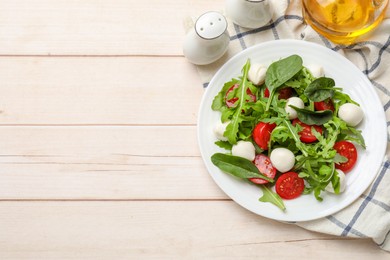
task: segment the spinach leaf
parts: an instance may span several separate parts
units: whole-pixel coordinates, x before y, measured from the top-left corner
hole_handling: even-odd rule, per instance
[[[320,77],[309,84],[305,90],[304,93],[311,101],[318,102],[322,101],[328,98],[332,98],[333,97],[335,93],[335,89],[333,87],[335,86],[335,82],[333,79],[325,77]]]
[[[301,57],[297,55],[292,55],[288,57],[275,62],[270,65],[267,70],[266,74],[265,83],[270,93],[266,107],[266,111],[268,111],[270,107],[273,98],[276,92],[276,90],[289,80],[301,70],[303,66],[302,67],[303,62]]]
[[[290,105],[290,107],[291,107],[297,111],[298,119],[302,122],[308,125],[322,125],[326,123],[333,118],[333,112],[330,110],[317,111],[313,111],[305,109],[301,109],[297,107]]]
[[[265,176],[265,175],[261,174],[257,167],[253,163],[247,159],[241,157],[220,153],[216,153],[211,156],[211,160],[213,164],[223,171],[241,179],[256,178],[260,178],[268,181],[272,183],[274,180]]]
[[[259,201],[264,202],[268,202],[273,204],[280,208],[281,210],[285,211],[286,209],[285,205],[284,205],[283,201],[278,194],[272,191],[271,189],[264,185],[262,185],[260,186],[263,192],[263,195],[260,199],[259,197]]]

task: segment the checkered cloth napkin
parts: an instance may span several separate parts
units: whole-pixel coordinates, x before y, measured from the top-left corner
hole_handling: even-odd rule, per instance
[[[306,26],[303,22],[300,0],[271,0],[273,8],[273,17],[269,24],[262,27],[250,30],[238,26],[229,21],[228,28],[230,36],[230,44],[227,53],[219,60],[209,65],[203,66],[197,66],[198,71],[205,88],[218,69],[231,57],[246,48],[266,41],[284,39],[297,39],[317,43],[343,55],[354,63],[368,78],[375,88],[383,105],[387,120],[387,126],[390,125],[390,25],[390,8],[387,9],[386,18],[374,32],[358,43],[346,46],[334,44],[314,31],[310,26]],[[390,153],[390,146],[388,146],[383,163],[372,185],[350,206],[337,213],[318,220],[295,223],[299,226],[309,230],[345,237],[371,238],[382,249],[390,252],[390,162],[387,158]]]

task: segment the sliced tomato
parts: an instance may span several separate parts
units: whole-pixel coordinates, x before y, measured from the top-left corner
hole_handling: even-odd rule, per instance
[[[255,142],[261,149],[266,150],[268,149],[268,145],[269,143],[272,130],[276,127],[276,124],[265,123],[263,122],[259,122],[255,127],[252,133],[253,140],[255,141]]]
[[[270,178],[274,179],[277,171],[276,170],[276,169],[272,164],[269,157],[263,154],[257,154],[253,162],[255,162],[254,163],[261,173]],[[257,184],[264,184],[268,183],[268,181],[260,178],[250,178],[249,180],[254,183]]]
[[[352,169],[355,165],[357,160],[357,151],[355,146],[353,143],[346,141],[340,141],[335,143],[334,148],[340,155],[345,157],[349,160],[347,162],[338,164],[335,164],[336,169],[339,169],[346,173]]]
[[[289,172],[282,174],[277,180],[275,185],[276,193],[281,197],[285,199],[293,199],[299,197],[303,192],[305,187],[304,182],[304,180],[298,176],[299,175],[295,172]]]
[[[318,102],[314,102],[314,106],[316,111],[331,110],[333,113],[335,109],[334,106],[334,105],[331,99],[326,99],[326,100]]]
[[[268,98],[270,96],[270,92],[269,92],[268,88],[265,88],[264,93],[264,97]]]
[[[290,87],[286,87],[279,90],[278,89],[279,96],[278,94],[278,99],[286,99],[290,98],[293,94],[293,89]],[[270,96],[270,92],[269,92],[268,88],[265,88],[264,93],[264,97],[268,98]]]
[[[238,97],[234,97],[230,99],[228,99],[228,97],[229,93],[233,91],[233,90],[238,88],[239,86],[239,84],[234,84],[233,86],[229,88],[225,95],[225,102],[228,108],[233,107],[234,107],[239,98]],[[250,98],[252,102],[254,102],[256,101],[256,97],[251,91],[248,87],[246,91]]]
[[[313,125],[308,125],[302,122],[298,119],[294,119],[292,122],[293,125],[297,124],[301,125],[303,129],[299,132],[300,138],[301,141],[305,143],[311,143],[317,141],[317,139],[315,136],[312,132],[312,126],[318,133],[322,134],[323,131],[321,126]]]

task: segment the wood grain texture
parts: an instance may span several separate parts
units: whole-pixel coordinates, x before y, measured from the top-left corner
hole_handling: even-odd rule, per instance
[[[202,161],[197,144],[196,125],[201,98],[204,92],[195,67],[187,62],[182,55],[182,43],[185,33],[185,22],[209,10],[223,11],[225,1],[193,0],[142,1],[132,0],[55,0],[0,0],[0,259],[222,259],[388,259],[388,255],[370,241],[336,237],[307,231],[294,225],[289,225],[262,218],[242,208],[228,198],[213,181]]]
[[[150,55],[182,55],[182,44],[185,33],[185,27],[183,23],[187,17],[196,17],[209,10],[224,11],[224,1],[190,0],[181,1],[173,0],[162,1],[158,0],[148,0],[148,5],[142,4],[135,0],[121,0],[105,1],[89,0],[79,1],[59,0],[55,1],[39,0],[26,1],[20,0],[2,0],[0,15],[0,55]]]
[[[182,58],[170,57],[166,58],[158,57],[90,57],[86,58],[78,57],[7,57],[0,59],[0,75],[1,81],[0,124],[37,124],[52,125],[60,124],[109,125],[118,124],[143,125],[192,125],[196,124],[198,110],[200,105],[200,101],[204,91],[197,75],[195,67]]]
[[[124,199],[128,200],[149,199],[227,199],[226,195],[213,182],[204,165],[197,146],[196,126],[169,127],[120,127],[6,127],[2,126],[0,130],[0,142],[2,147],[0,154],[0,199],[100,199]]]
[[[343,239],[321,234],[309,232],[292,225],[279,223],[253,215],[232,202],[196,201],[189,202],[173,201],[169,202],[49,202],[0,202],[0,228],[7,237],[0,236],[0,259],[49,259],[53,258],[88,259],[132,259],[136,258],[179,259],[213,259],[217,258],[240,259],[344,259],[350,257],[357,259],[388,259],[388,254],[378,250],[372,242],[367,240]]]

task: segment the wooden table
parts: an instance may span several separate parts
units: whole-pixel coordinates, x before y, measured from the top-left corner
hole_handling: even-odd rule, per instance
[[[344,259],[348,258],[371,259],[388,259],[389,255],[368,240],[349,239],[314,233],[292,225],[284,224],[255,215],[240,207],[225,195],[213,181],[204,166],[197,144],[196,126],[199,104],[204,91],[195,67],[186,61],[182,54],[184,31],[182,22],[186,16],[196,16],[208,10],[223,10],[224,0],[150,0],[146,1],[126,0],[55,0],[0,0],[0,6],[0,259],[103,258],[109,259],[170,258],[251,258]]]

